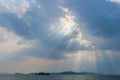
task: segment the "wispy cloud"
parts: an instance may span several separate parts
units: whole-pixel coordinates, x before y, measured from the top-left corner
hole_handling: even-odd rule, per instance
[[[2,11],[3,10],[9,10],[9,12],[16,14],[19,18],[23,16],[25,13],[30,7],[30,3],[26,0],[20,0],[22,1],[14,0],[8,0],[10,1],[6,0],[0,0],[0,4],[2,8],[3,7]]]

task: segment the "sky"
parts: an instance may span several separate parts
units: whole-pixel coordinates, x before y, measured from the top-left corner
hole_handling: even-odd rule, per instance
[[[93,72],[107,74],[120,74],[120,44],[119,46],[120,40],[120,0],[89,0],[91,1],[85,0],[0,0],[0,72],[7,72],[12,73],[19,72],[23,73],[36,72],[52,72],[73,71],[80,72],[84,71],[89,72]]]

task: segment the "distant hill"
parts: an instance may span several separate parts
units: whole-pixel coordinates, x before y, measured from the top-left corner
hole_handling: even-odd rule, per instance
[[[103,74],[89,72],[80,72],[68,71],[63,71],[65,72],[61,72],[49,73],[42,72],[34,73],[30,73],[27,75],[101,75]]]
[[[50,73],[50,75],[103,75],[101,74],[96,73],[84,72],[80,72],[68,71],[64,71],[66,72],[54,73]]]

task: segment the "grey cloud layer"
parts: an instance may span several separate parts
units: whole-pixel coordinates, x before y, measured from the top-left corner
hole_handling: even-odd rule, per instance
[[[85,47],[78,44],[80,43],[77,41],[72,42],[68,49],[69,42],[68,44],[68,42],[69,40],[75,38],[79,33],[74,31],[69,35],[63,37],[55,33],[55,31],[51,31],[51,25],[49,24],[57,24],[54,22],[58,21],[59,18],[64,16],[66,14],[58,7],[61,5],[67,7],[72,10],[76,12],[78,15],[77,14],[77,19],[78,23],[82,23],[78,21],[82,16],[82,19],[86,22],[87,26],[85,26],[90,32],[90,34],[93,35],[89,37],[100,37],[103,41],[104,42],[100,44],[99,41],[93,40],[93,44],[95,42],[94,46],[95,45],[101,49],[107,50],[111,50],[111,49],[115,50],[119,50],[120,48],[120,46],[117,44],[120,43],[120,39],[119,35],[120,35],[119,29],[120,31],[119,25],[120,27],[119,18],[120,20],[119,13],[120,13],[118,5],[113,3],[108,2],[104,0],[93,0],[89,1],[85,0],[76,0],[78,1],[71,0],[68,4],[67,0],[66,0],[62,3],[58,1],[52,0],[48,1],[40,0],[30,4],[30,8],[26,10],[26,11],[22,18],[20,18],[14,13],[9,12],[4,12],[0,11],[0,25],[13,30],[15,31],[15,33],[24,37],[29,40],[30,39],[38,39],[41,44],[39,44],[33,49],[24,52],[28,54],[36,56],[56,59],[65,58],[63,54],[68,53],[70,53],[81,50],[90,50]],[[83,36],[87,34],[83,32]],[[79,30],[81,27],[77,26]]]

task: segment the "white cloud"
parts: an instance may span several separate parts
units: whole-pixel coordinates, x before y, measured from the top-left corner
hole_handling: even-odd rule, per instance
[[[27,10],[29,7],[30,9],[30,3],[26,0],[0,0],[0,6],[2,6],[3,10],[5,9],[10,11],[11,12],[15,14],[20,18],[22,17]]]
[[[5,27],[0,27],[0,52],[11,53],[16,52],[14,51],[19,51],[25,49],[31,48],[31,47],[35,46],[35,45],[37,41],[38,40],[27,40],[20,36],[16,34],[12,31],[10,31],[4,28]]]
[[[111,2],[120,3],[120,0],[108,0]]]
[[[65,35],[67,35],[71,34],[71,32],[75,29],[77,24],[76,24],[75,20],[75,16],[71,14],[73,13],[71,12],[70,12],[68,8],[60,7],[65,13],[65,15],[64,16],[59,18],[59,24],[58,29],[60,29],[60,33],[61,33]]]
[[[58,30],[56,31],[62,35],[66,36],[67,35],[71,35],[71,37],[74,31],[78,34],[73,35],[75,36],[71,38],[70,37],[69,42],[70,44],[77,41],[78,43],[79,41],[80,46],[83,46],[87,48],[93,48],[96,46],[93,46],[91,42],[88,40],[83,38],[83,35],[79,28],[80,26],[81,25],[77,24],[76,20],[76,16],[74,15],[72,11],[69,10],[69,9],[62,6],[60,6],[60,10],[61,8],[64,13],[64,16],[59,18],[59,22],[58,20],[57,24],[52,24],[52,29],[54,30]]]

